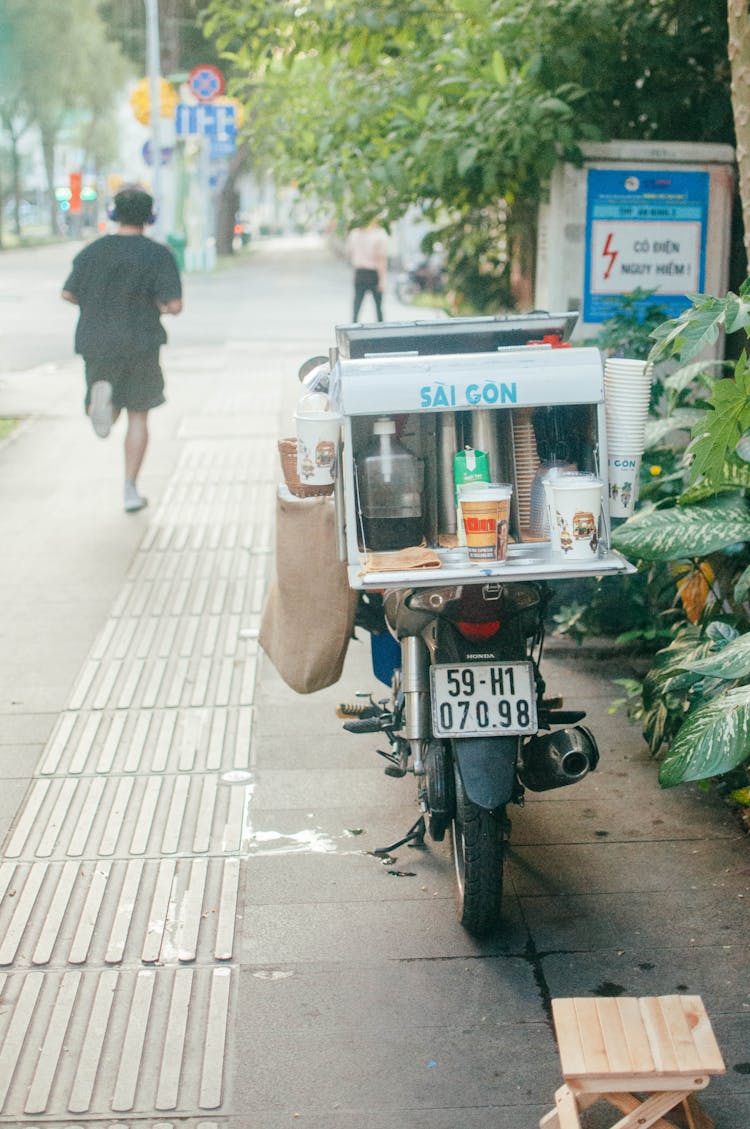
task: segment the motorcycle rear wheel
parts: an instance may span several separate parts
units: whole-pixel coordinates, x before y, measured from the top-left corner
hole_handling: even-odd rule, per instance
[[[505,850],[504,834],[504,811],[490,812],[471,802],[466,796],[458,768],[454,765],[456,805],[451,831],[458,898],[458,914],[461,925],[470,933],[477,936],[489,933],[498,927],[503,893],[503,869]]]

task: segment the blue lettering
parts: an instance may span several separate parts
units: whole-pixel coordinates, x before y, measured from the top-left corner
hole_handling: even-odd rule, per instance
[[[483,403],[490,405],[509,403],[513,404],[517,403],[517,386],[515,382],[511,384],[499,384],[492,382],[486,382],[483,387],[473,383],[466,386],[465,393],[465,404],[475,406]],[[423,386],[420,390],[420,408],[455,407],[457,403],[456,386],[439,384],[432,386]]]

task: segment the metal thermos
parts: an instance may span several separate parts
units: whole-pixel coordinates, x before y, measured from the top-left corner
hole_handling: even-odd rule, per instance
[[[472,428],[472,445],[474,449],[483,451],[487,454],[489,467],[490,481],[498,481],[502,478],[499,462],[499,447],[496,426],[497,413],[492,410],[480,409],[471,412]]]
[[[441,413],[439,418],[438,473],[438,508],[439,532],[446,534],[455,534],[457,530],[457,519],[454,495],[454,455],[459,448],[457,434],[456,414],[452,412]]]

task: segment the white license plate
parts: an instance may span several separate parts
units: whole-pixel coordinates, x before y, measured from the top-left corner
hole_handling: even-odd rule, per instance
[[[431,668],[433,728],[434,735],[442,737],[517,735],[537,732],[536,694],[532,663],[526,662],[498,662],[493,664],[437,665]]]

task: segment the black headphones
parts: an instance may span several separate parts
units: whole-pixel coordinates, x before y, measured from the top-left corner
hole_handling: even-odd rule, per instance
[[[117,196],[122,192],[128,191],[128,187],[131,187],[131,190],[148,197],[152,200],[152,206],[147,217],[135,226],[144,225],[153,225],[157,219],[157,212],[153,200],[147,192],[137,185],[120,188],[113,201],[107,208],[107,217],[114,222],[122,222],[131,223],[134,221],[123,220],[118,213],[117,206]]]

